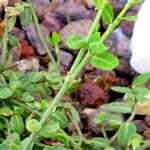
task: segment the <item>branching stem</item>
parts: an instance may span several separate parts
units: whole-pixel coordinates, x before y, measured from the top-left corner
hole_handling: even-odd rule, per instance
[[[64,95],[68,88],[69,87],[71,86],[72,82],[77,76],[78,74],[83,68],[89,60],[90,60],[91,56],[90,52],[86,52],[88,53],[84,56],[86,50],[84,49],[82,49],[79,53],[73,65],[64,82],[61,88],[54,99],[48,107],[40,121],[41,126],[43,126],[47,121],[47,120],[50,116],[52,112],[52,111],[56,105],[60,102],[62,96]],[[115,21],[110,25],[105,33],[102,37],[102,41],[105,41],[108,36],[109,36],[119,23],[121,19],[124,15],[128,9],[133,3],[134,0],[130,0],[125,6],[124,8],[119,15]],[[94,24],[91,28],[91,29],[88,36],[87,35],[87,39],[88,41],[91,35],[95,29],[99,22],[100,17],[101,17],[104,6],[104,4],[102,4],[100,9],[99,9],[96,17],[93,24]],[[26,143],[26,144],[23,149],[24,150],[28,150],[30,146],[35,140],[38,136],[38,133],[32,133],[29,138],[29,139]],[[29,1],[31,0],[27,0]]]

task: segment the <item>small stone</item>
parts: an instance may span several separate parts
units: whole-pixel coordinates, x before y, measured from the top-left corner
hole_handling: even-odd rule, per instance
[[[39,69],[40,64],[39,66],[39,60],[36,58],[31,58],[29,59],[24,59],[18,62],[17,70],[23,73],[25,73],[31,71],[38,71]]]
[[[140,133],[144,131],[146,128],[147,130],[147,127],[144,121],[142,120],[134,120],[134,124],[135,124],[138,132]]]
[[[60,53],[60,65],[62,69],[66,72],[70,67],[73,60],[73,55],[67,52],[61,50]]]
[[[76,94],[76,98],[84,107],[95,108],[96,108],[105,103],[108,102],[109,97],[107,95],[102,89],[103,88],[101,88],[92,81],[91,80],[87,80],[83,83],[82,83],[79,89]]]

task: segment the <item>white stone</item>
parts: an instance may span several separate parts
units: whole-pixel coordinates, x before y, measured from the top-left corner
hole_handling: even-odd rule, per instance
[[[139,73],[141,73],[150,72],[150,0],[145,0],[138,14],[138,19],[135,24],[133,34],[131,41],[131,51],[132,55],[131,58],[130,63],[133,69]]]

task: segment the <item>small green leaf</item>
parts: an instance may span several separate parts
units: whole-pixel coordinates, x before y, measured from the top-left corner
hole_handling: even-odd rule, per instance
[[[23,92],[22,99],[23,101],[28,102],[34,101],[34,97],[29,94],[31,93],[26,92],[24,94]]]
[[[129,122],[131,123],[124,123],[120,126],[118,131],[117,138],[118,142],[122,145],[127,145],[131,136],[133,136],[136,132],[136,127],[133,123]]]
[[[103,121],[104,121],[106,117],[106,113],[105,112],[101,112],[93,119],[95,120],[93,120],[95,124],[99,124]]]
[[[54,31],[52,34],[52,38],[54,42],[55,45],[57,45],[61,42],[61,38],[59,34],[58,33]]]
[[[33,82],[31,83],[36,83],[40,81],[43,77],[43,76],[42,72],[34,72],[30,74],[29,77],[29,81]]]
[[[39,132],[41,130],[41,126],[39,122],[37,121],[39,120],[33,119],[29,120],[28,120],[26,124],[26,128],[31,132],[33,133],[34,132]]]
[[[4,88],[0,88],[0,97],[1,99],[5,99],[13,95],[13,93],[9,88],[5,87]]]
[[[114,85],[111,89],[116,92],[123,93],[133,93],[132,89],[124,87],[115,86]]]
[[[55,112],[51,115],[51,119],[56,122],[58,122],[61,128],[66,128],[68,125],[69,121],[65,114],[64,114],[61,112],[57,111]]]
[[[110,70],[116,67],[119,63],[117,58],[111,54],[107,53],[103,53],[103,54],[96,55],[92,57],[90,61],[93,66],[99,69],[108,70]]]
[[[132,109],[131,108],[128,104],[121,102],[114,102],[101,106],[102,109],[114,112],[123,113],[131,113]]]
[[[23,107],[15,106],[14,107],[14,113],[17,115],[24,115],[25,113],[25,109]]]
[[[89,49],[92,53],[99,54],[100,54],[108,50],[108,48],[100,41],[95,42],[97,41],[94,42],[89,44]]]
[[[18,134],[17,133],[13,133],[9,135],[8,135],[5,141],[1,144],[0,145],[0,149],[5,150],[21,150],[22,149],[21,146],[20,138]]]
[[[55,32],[52,32],[52,36],[51,37],[47,37],[47,39],[48,43],[52,45],[53,46],[54,46],[58,45],[61,41],[62,40],[60,36],[57,32],[53,31]]]
[[[56,124],[46,124],[39,133],[39,135],[45,137],[46,138],[50,138],[54,139],[55,135],[60,128],[59,123],[54,123]]]
[[[8,37],[8,41],[11,46],[19,45],[18,44],[19,42],[16,36],[9,34]]]
[[[122,18],[122,20],[131,21],[133,22],[137,20],[137,16],[126,16]]]
[[[22,27],[27,28],[32,20],[32,13],[30,8],[29,7],[25,7],[24,11],[22,12],[20,18]]]
[[[10,17],[10,19],[8,20],[8,24],[9,32],[12,30],[16,22],[16,18],[18,17],[15,16],[14,16]]]
[[[150,73],[146,73],[141,75],[140,75],[136,78],[133,80],[133,86],[142,86],[143,85],[150,80]]]
[[[135,135],[132,135],[129,139],[128,147],[129,146],[131,145],[133,149],[134,150],[135,150],[140,147],[140,143],[141,144],[143,140],[141,135],[137,134],[133,134]]]
[[[101,38],[99,32],[96,32],[92,34],[89,39],[89,50],[93,53],[97,54],[102,53],[108,50],[108,48],[101,42]]]
[[[4,107],[0,108],[0,115],[7,116],[12,116],[13,115],[13,111],[8,107]]]
[[[110,114],[106,116],[106,121],[107,119],[110,124],[110,126],[117,126],[121,124],[122,124],[122,120],[120,116],[115,115],[111,114],[113,115]]]
[[[105,148],[109,146],[109,142],[103,138],[97,137],[93,138],[92,137],[91,141],[93,145],[93,149],[94,149],[97,150],[95,149],[100,150],[100,148]]]
[[[67,39],[66,44],[69,48],[74,49],[78,49],[87,47],[87,45],[86,41],[79,36],[77,35],[73,35],[71,36]]]
[[[69,148],[69,136],[65,134],[63,134],[57,133],[55,137],[55,140],[65,144],[67,148],[68,146]]]
[[[23,119],[21,116],[15,115],[11,117],[10,122],[11,130],[14,132],[18,133],[20,136],[22,134],[24,130],[24,126]]]
[[[110,3],[107,2],[105,5],[102,15],[103,19],[105,22],[105,23],[110,24],[112,23],[114,15],[112,5],[111,7]]]

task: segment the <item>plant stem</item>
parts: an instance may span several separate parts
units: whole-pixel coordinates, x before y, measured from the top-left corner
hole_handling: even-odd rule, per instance
[[[133,106],[132,112],[131,115],[126,122],[131,122],[134,118],[136,114],[136,102]]]
[[[133,1],[135,0],[129,0],[126,5],[125,5],[123,9],[117,17],[113,22],[114,23],[110,24],[108,28],[101,38],[102,41],[105,41],[112,32],[119,24],[123,17],[126,13],[129,8],[133,5]]]
[[[33,18],[35,26],[38,36],[38,37],[42,44],[47,54],[47,55],[52,62],[55,63],[56,63],[54,58],[49,49],[43,36],[41,31],[37,16],[36,15],[34,8],[32,4],[32,1],[31,0],[27,0],[29,5],[30,5],[31,10],[33,15]]]
[[[95,29],[98,24],[101,17],[104,6],[103,4],[102,6],[98,11],[93,23],[87,36],[86,41],[88,42]],[[72,67],[71,68],[70,73],[73,73],[75,69],[76,69],[83,57],[86,51],[87,50],[82,48],[79,52],[75,61]]]
[[[101,127],[101,128],[102,133],[104,137],[108,142],[108,138],[105,130],[104,127]]]
[[[72,122],[76,129],[78,134],[79,140],[78,145],[79,149],[82,143],[83,139],[82,133],[79,126],[78,125],[75,120],[74,121],[72,117],[69,113],[67,114],[71,122]]]
[[[89,51],[85,56],[81,62],[81,60],[84,54],[83,52],[79,52],[79,54],[83,54],[81,58],[81,56],[77,56],[77,57],[72,67],[63,84],[61,88],[52,102],[48,107],[43,115],[43,116],[40,121],[41,126],[43,126],[45,124],[47,120],[50,116],[55,106],[59,103],[61,98],[65,93],[68,88],[72,83],[72,81],[76,78],[78,74],[89,60],[91,57],[91,55]],[[134,1],[135,0],[131,0],[131,2],[128,2],[125,6],[123,10],[122,10],[120,14],[114,22],[114,23],[111,24],[106,32],[106,34],[104,34],[102,40],[104,41],[110,34],[119,23],[120,19],[121,21],[120,17],[122,18],[123,16],[131,5],[132,5],[132,1]],[[23,150],[27,150],[37,137],[38,133],[32,133],[29,138],[29,139],[26,143],[26,144],[23,149]],[[98,14],[100,18],[99,12],[100,10],[102,14],[103,9],[99,9]],[[92,26],[93,30],[93,32],[95,28]],[[94,23],[96,28],[96,25],[98,24]],[[98,21],[96,16],[97,23]],[[92,32],[91,29],[90,32]],[[31,0],[27,0],[29,1]]]
[[[4,36],[2,40],[3,42],[2,51],[2,55],[1,62],[2,66],[4,66],[6,62],[7,55],[8,49],[7,50],[8,40],[8,35],[9,31],[8,24],[8,18],[6,14],[5,13],[4,26]]]

